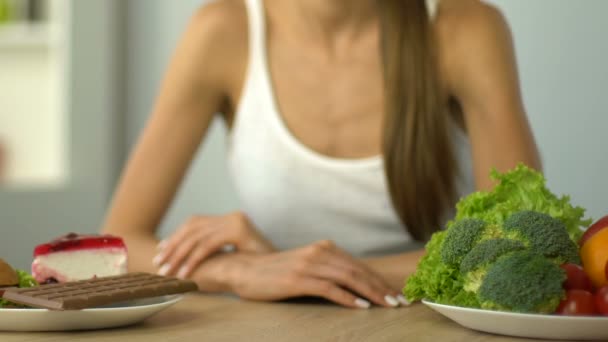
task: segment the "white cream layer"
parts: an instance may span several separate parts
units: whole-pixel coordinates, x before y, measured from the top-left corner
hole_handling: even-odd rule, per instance
[[[122,248],[102,248],[98,249],[67,251],[62,251],[39,256],[35,258],[32,264],[32,273],[35,279],[40,282],[52,277],[61,282],[90,279],[94,277],[100,277],[118,275],[123,274],[127,272],[127,257],[126,250]]]

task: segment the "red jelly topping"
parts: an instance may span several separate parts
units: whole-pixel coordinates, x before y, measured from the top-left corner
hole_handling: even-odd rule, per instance
[[[123,241],[120,237],[109,235],[82,235],[71,233],[53,240],[50,242],[36,246],[34,250],[34,257],[60,251],[81,250],[85,249],[116,248],[126,248],[126,247]]]

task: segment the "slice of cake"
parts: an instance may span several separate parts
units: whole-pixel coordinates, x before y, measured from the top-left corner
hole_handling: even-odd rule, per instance
[[[86,280],[96,277],[112,276],[127,273],[127,250],[122,238],[109,235],[80,235],[71,233],[47,243],[36,246],[34,253],[34,260],[32,264],[32,274],[39,283],[45,283],[64,282],[80,280]]]

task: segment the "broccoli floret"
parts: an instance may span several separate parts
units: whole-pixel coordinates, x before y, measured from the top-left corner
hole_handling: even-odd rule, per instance
[[[503,226],[508,237],[518,237],[526,241],[530,248],[534,251],[551,259],[557,264],[570,263],[580,264],[580,260],[577,245],[570,238],[565,226],[561,221],[543,213],[532,211],[520,211],[513,214],[506,219]]]
[[[524,243],[515,240],[498,238],[486,240],[476,245],[463,259],[460,265],[460,271],[463,275],[465,280],[464,285],[464,290],[472,292],[476,292],[480,287],[484,277],[487,273],[488,266],[495,262],[501,256],[507,253],[525,249]]]
[[[561,286],[566,277],[565,273],[557,264],[537,253],[528,250],[509,253],[499,258],[494,264],[490,265],[477,294],[483,309],[502,310],[529,313],[553,313],[566,293]]]
[[[429,299],[441,304],[463,306],[476,308],[480,307],[476,294],[469,292],[463,290],[462,286],[463,280],[458,268],[442,263],[441,252],[447,231],[443,230],[433,234],[431,239],[426,246],[426,254],[421,260],[415,274],[409,277],[403,290],[403,293],[409,301],[413,301],[425,299]]]
[[[441,251],[442,260],[445,264],[458,267],[461,261],[464,257],[479,240],[483,233],[486,226],[486,224],[483,220],[477,219],[464,219],[456,222],[447,230]]]

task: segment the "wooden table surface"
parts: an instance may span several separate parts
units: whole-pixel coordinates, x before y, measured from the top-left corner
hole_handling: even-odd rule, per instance
[[[82,332],[28,333],[12,333],[0,332],[0,342],[27,341],[72,341],[76,340],[97,341],[127,341],[132,342],[147,341],[349,341],[465,341],[469,342],[482,341],[530,341],[530,340],[499,336],[477,332],[462,327],[421,304],[396,309],[374,308],[367,310],[346,309],[328,303],[298,302],[266,303],[242,301],[233,297],[190,294],[173,306],[134,326],[112,329]]]

